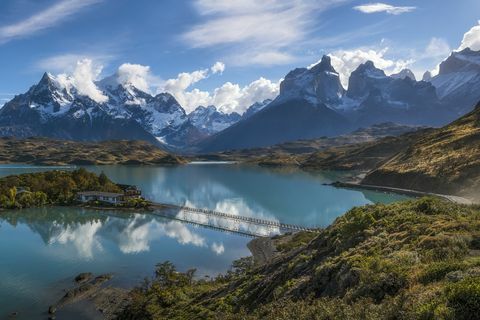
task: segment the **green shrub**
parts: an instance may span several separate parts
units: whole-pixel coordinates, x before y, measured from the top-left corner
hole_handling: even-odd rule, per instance
[[[419,276],[419,280],[422,284],[426,284],[437,281],[441,280],[449,273],[453,271],[461,270],[465,269],[466,265],[465,264],[452,261],[443,261],[441,262],[436,262],[429,265],[426,268]]]
[[[453,314],[454,319],[460,320],[477,319],[480,315],[480,277],[470,277],[472,278],[467,278],[459,282],[453,284],[448,287],[446,291],[447,301],[447,307],[451,309]]]

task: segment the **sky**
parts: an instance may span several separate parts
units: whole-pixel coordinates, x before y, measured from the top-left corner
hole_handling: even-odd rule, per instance
[[[199,105],[214,105],[226,112],[243,112],[252,103],[277,96],[280,81],[292,68],[312,66],[326,53],[330,56],[344,86],[348,86],[348,76],[360,63],[371,60],[390,75],[408,66],[419,78],[427,70],[435,71],[439,63],[453,51],[468,47],[480,51],[480,0],[386,0],[382,2],[352,0],[123,0],[1,0],[0,5],[0,105],[37,83],[45,71],[69,79],[85,94],[100,102],[106,99],[96,86],[95,81],[114,74],[119,82],[131,83],[152,94],[170,91],[189,113]]]

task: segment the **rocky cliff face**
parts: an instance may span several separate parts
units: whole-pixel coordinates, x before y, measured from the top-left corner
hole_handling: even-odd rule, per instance
[[[468,48],[458,52],[453,52],[445,61],[440,64],[439,74],[429,81],[435,86],[439,98],[455,112],[456,117],[460,116],[472,110],[472,106],[476,104],[480,99],[480,51],[474,51]]]

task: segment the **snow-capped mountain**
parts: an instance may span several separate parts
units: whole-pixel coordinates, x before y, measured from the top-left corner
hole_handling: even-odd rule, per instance
[[[262,147],[288,141],[341,134],[350,130],[352,126],[345,117],[334,110],[331,106],[340,104],[345,91],[341,85],[338,73],[333,69],[329,56],[324,56],[320,63],[311,68],[302,68],[296,69],[287,74],[280,86],[280,93],[278,97],[268,104],[260,111],[222,131],[206,139],[199,144],[199,148],[207,152],[235,149]]]
[[[297,98],[301,98],[307,100],[313,104],[317,104],[322,103],[327,104],[338,104],[345,92],[340,82],[339,75],[335,70],[331,64],[331,60],[329,56],[323,56],[322,60],[310,69],[304,68],[298,68],[288,73],[280,85],[280,93],[279,98],[275,99],[276,103]]]
[[[165,92],[154,96],[137,88],[131,84],[120,84],[114,75],[95,83],[103,96],[99,102],[79,93],[72,81],[45,73],[39,83],[31,87],[29,91],[16,97],[0,110],[0,135],[28,136],[37,135],[76,140],[135,139],[145,140],[172,148],[181,148],[192,142],[222,130],[239,120],[241,117],[238,113],[226,114],[217,111],[215,107],[200,107],[188,116],[173,96]]]
[[[110,77],[99,82],[98,87],[107,95],[109,99],[107,104],[110,108],[111,114],[118,118],[131,118],[139,123],[149,132],[157,137],[163,137],[165,128],[178,127],[184,123],[187,119],[186,112],[173,96],[168,93],[163,93],[153,96],[145,92],[138,89],[131,84],[120,84]]]
[[[201,132],[207,135],[211,135],[221,131],[229,127],[237,122],[241,119],[241,115],[235,112],[230,114],[226,114],[222,112],[217,110],[215,106],[212,105],[207,107],[201,106],[197,107],[194,111],[188,114],[188,118],[193,125]]]
[[[343,104],[346,103],[352,107],[346,110],[342,109],[344,114],[357,125],[368,126],[376,123],[387,122],[393,122],[411,125],[438,125],[442,124],[449,119],[449,111],[442,107],[432,84],[424,81],[417,82],[409,77],[395,77],[387,76],[384,71],[376,68],[372,62],[368,61],[357,68],[350,76],[348,89],[342,100]]]
[[[458,117],[458,105],[464,114],[480,99],[480,52],[465,50],[460,53],[455,53],[441,65],[440,75],[428,81],[416,81],[413,73],[407,69],[388,77],[383,70],[376,68],[373,62],[369,61],[360,65],[350,76],[347,91],[342,87],[338,74],[331,64],[330,58],[326,56],[316,65],[311,68],[298,68],[288,73],[281,84],[279,96],[264,107],[262,111],[248,117],[201,143],[199,147],[206,151],[213,151],[266,146],[291,140],[333,135],[344,133],[350,130],[383,122],[393,122],[410,125],[440,126]],[[425,74],[425,79],[429,80],[429,74]]]
[[[266,106],[272,102],[272,100],[271,99],[267,99],[265,100],[260,102],[256,102],[248,108],[242,116],[242,120],[250,117],[254,114],[260,111],[266,107]]]
[[[416,81],[411,71],[407,69],[389,77],[369,61],[361,65],[350,75],[348,90],[342,87],[339,77],[328,56],[324,56],[319,63],[310,68],[298,68],[288,73],[280,85],[280,92],[277,98],[255,103],[241,116],[237,113],[225,114],[217,110],[215,106],[199,107],[188,115],[172,95],[164,92],[154,96],[128,83],[121,82],[118,76],[114,75],[97,82],[94,95],[85,95],[85,87],[76,86],[76,81],[65,76],[55,76],[45,73],[40,81],[25,93],[17,96],[0,109],[0,135],[27,136],[43,136],[76,140],[140,139],[178,150],[192,145],[204,151],[212,151],[265,146],[297,139],[307,139],[341,134],[362,127],[384,122],[392,122],[411,125],[442,125],[469,111],[480,99],[480,51],[465,50],[452,53],[440,66],[438,75],[432,78],[430,73],[425,74],[422,81]]]
[[[429,81],[436,87],[437,94],[441,100],[450,106],[455,112],[457,116],[462,115],[472,110],[473,106],[480,100],[480,51],[474,51],[468,48],[458,52],[453,52],[445,61],[440,64],[439,74]]]
[[[111,106],[104,103],[99,103],[86,96],[79,94],[75,87],[65,86],[62,80],[45,73],[39,83],[33,86],[24,94],[19,95],[6,104],[0,111],[0,135],[25,131],[34,136],[46,136],[65,139],[80,140],[137,139],[156,143],[155,137],[144,129],[139,123],[129,118],[111,116]]]

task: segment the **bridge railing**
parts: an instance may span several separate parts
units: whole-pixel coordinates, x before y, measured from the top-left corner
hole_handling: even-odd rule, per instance
[[[274,220],[261,219],[253,217],[249,217],[237,215],[229,214],[212,210],[182,206],[167,204],[152,203],[153,206],[164,207],[168,207],[176,209],[181,210],[198,213],[209,216],[224,218],[237,221],[241,221],[250,223],[258,225],[263,225],[273,227],[277,227],[283,230],[298,231],[317,232],[320,230],[316,228],[310,228],[302,226],[282,223],[278,221]]]

